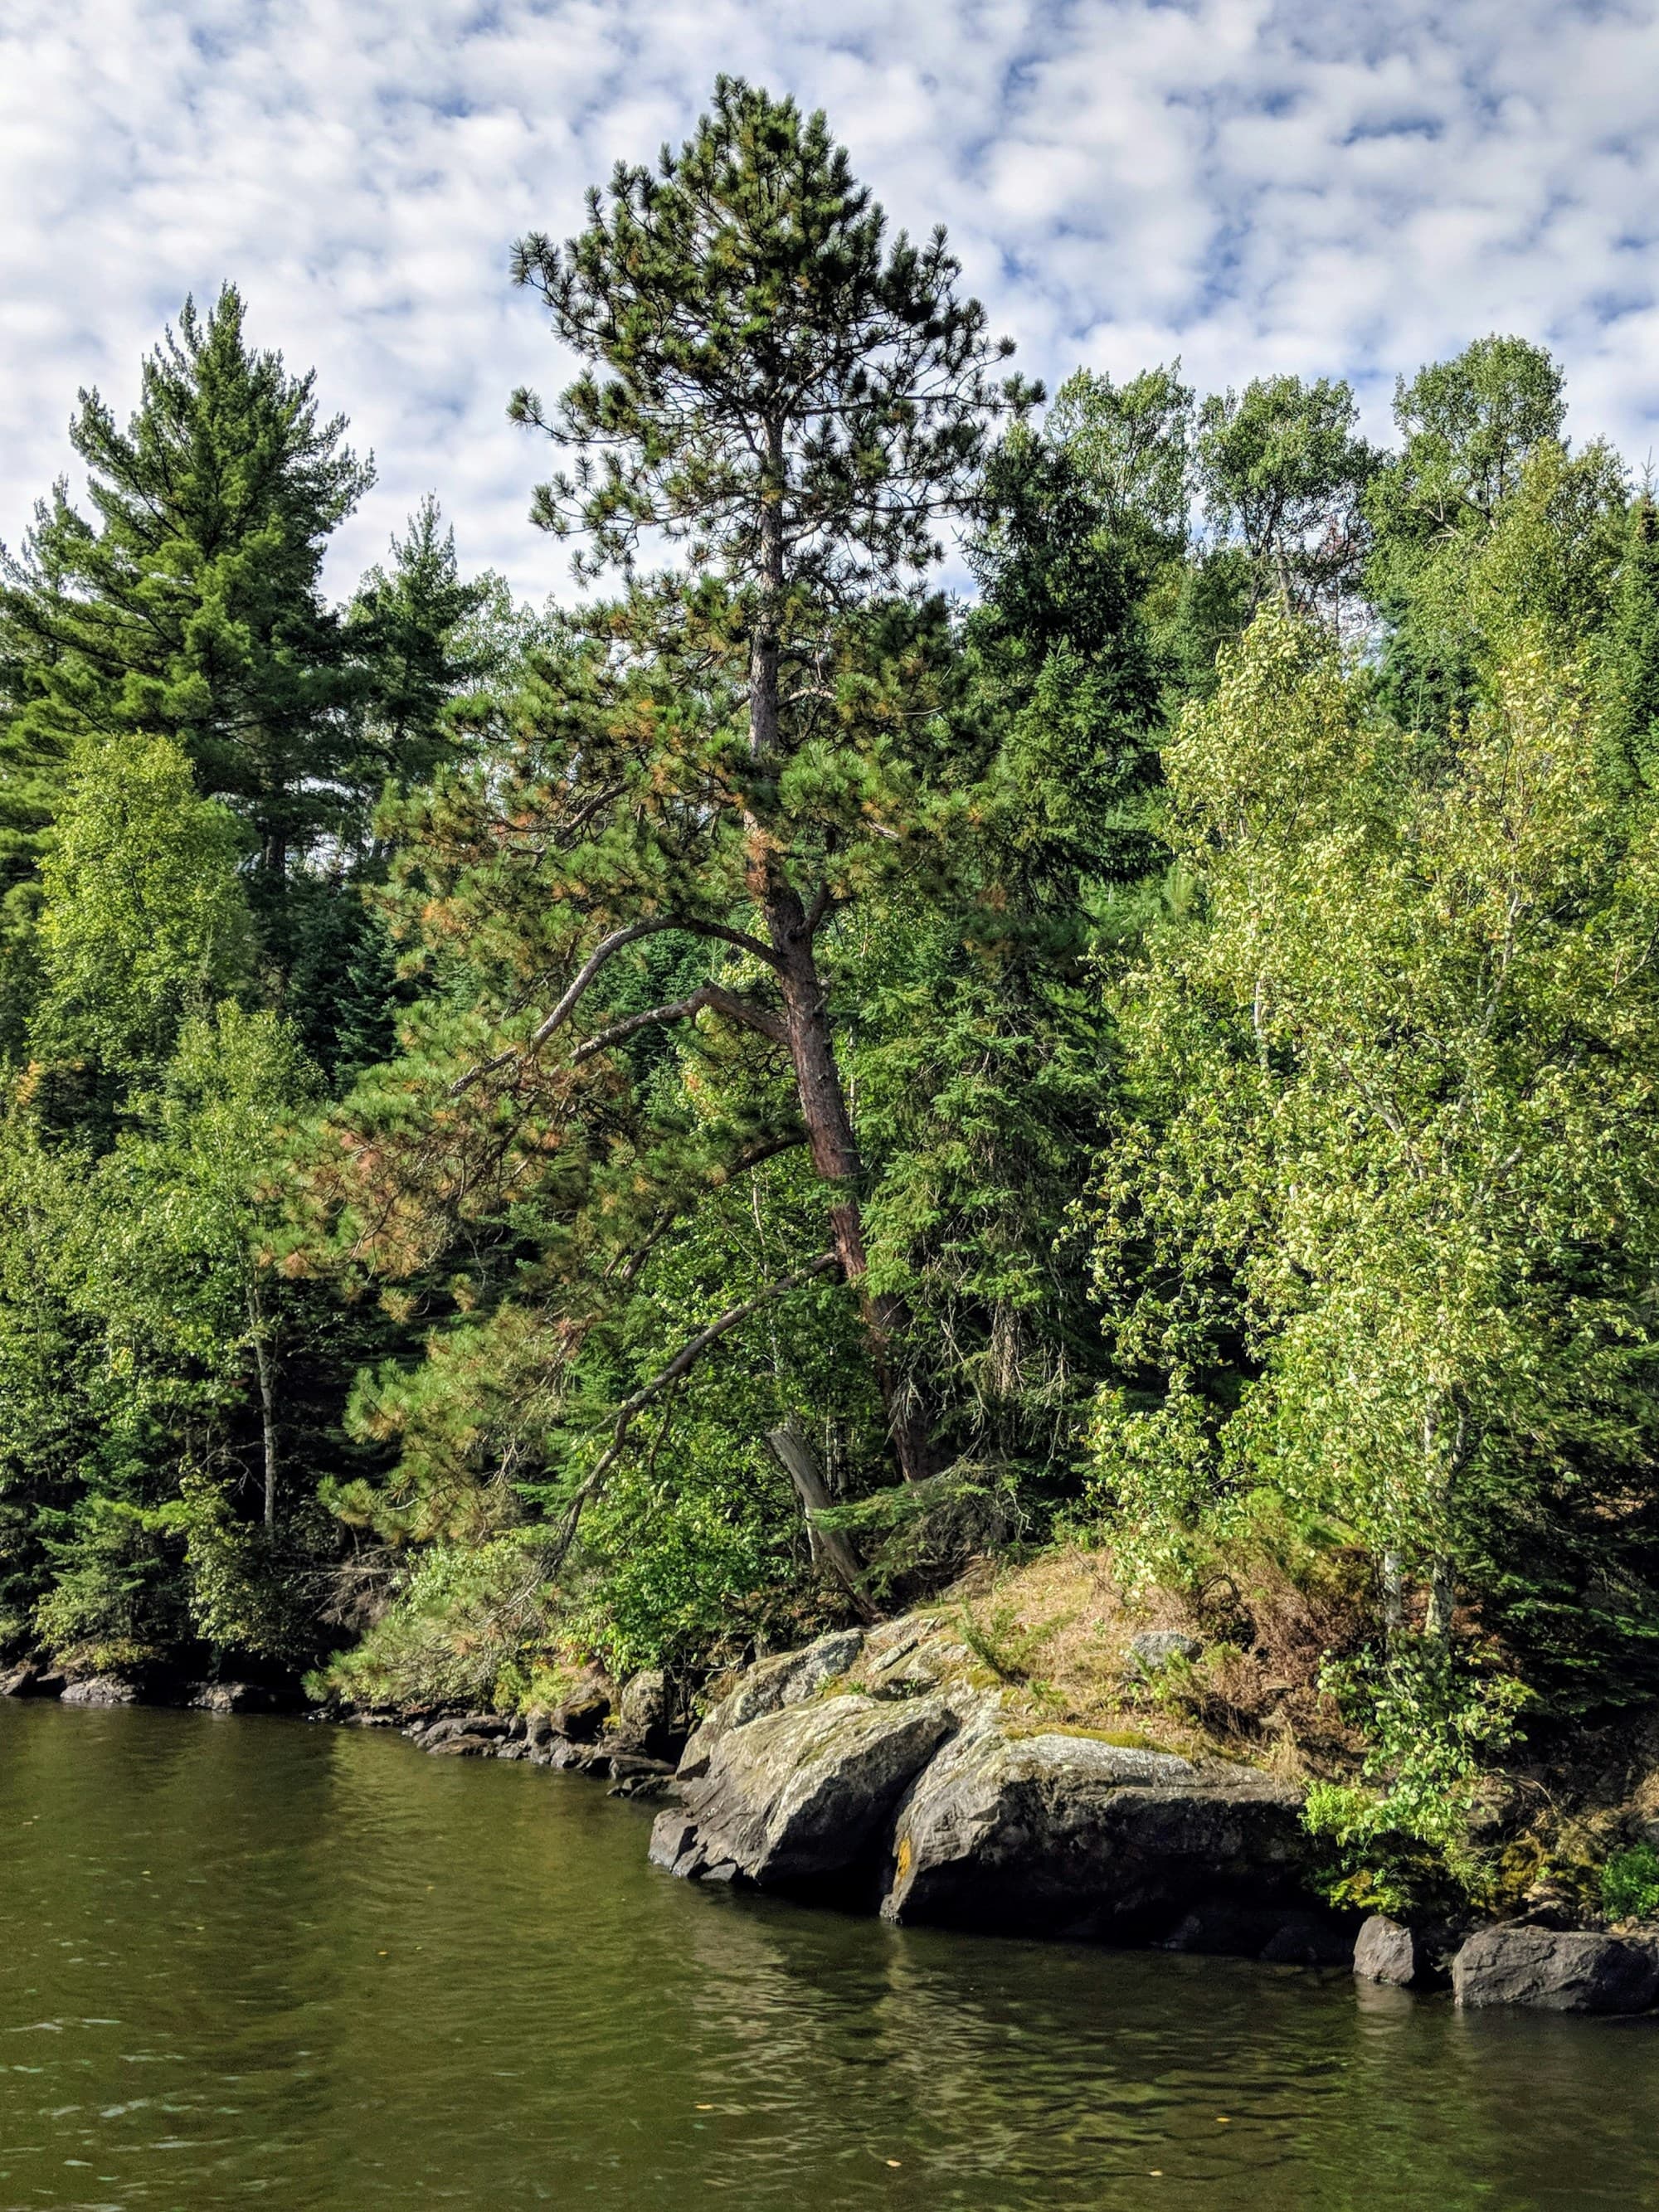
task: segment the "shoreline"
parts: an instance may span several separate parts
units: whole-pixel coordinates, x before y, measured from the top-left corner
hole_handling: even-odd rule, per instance
[[[429,1756],[499,1758],[586,1776],[617,1797],[656,1804],[648,1856],[673,1876],[969,1934],[1004,1934],[1105,1948],[1231,1956],[1330,1971],[1419,1994],[1449,1993],[1460,2008],[1524,2006],[1575,2014],[1653,2017],[1659,2010],[1659,1929],[1573,1926],[1558,1915],[1447,1920],[1340,1911],[1316,1894],[1296,1785],[1219,1758],[1190,1759],[1010,1716],[998,1691],[953,1676],[949,1637],[926,1617],[836,1632],[744,1668],[690,1735],[674,1724],[662,1675],[638,1674],[615,1696],[594,1679],[557,1708],[524,1714],[313,1707],[266,1684],[141,1683],[104,1675],[70,1681],[29,1662],[0,1677],[0,1695],[95,1709],[137,1705],[398,1731]]]

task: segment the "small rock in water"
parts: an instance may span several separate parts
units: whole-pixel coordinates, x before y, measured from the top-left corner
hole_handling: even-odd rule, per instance
[[[185,1701],[191,1708],[231,1714],[274,1710],[278,1701],[274,1692],[263,1686],[236,1682],[216,1682],[195,1685]]]
[[[1258,1954],[1264,1962],[1312,1966],[1352,1966],[1356,1944],[1350,1927],[1345,1927],[1332,1916],[1313,1911],[1288,1913]]]
[[[1158,1947],[1170,1951],[1258,1958],[1264,1962],[1310,1966],[1346,1966],[1352,1962],[1355,1943],[1349,1928],[1334,1912],[1318,1909],[1286,1911],[1283,1905],[1251,1905],[1229,1898],[1204,1903],[1188,1913]]]
[[[1353,1971],[1357,1978],[1380,1984],[1407,1988],[1418,1981],[1425,1966],[1416,1934],[1410,1929],[1382,1914],[1374,1914],[1363,1923],[1354,1948]]]

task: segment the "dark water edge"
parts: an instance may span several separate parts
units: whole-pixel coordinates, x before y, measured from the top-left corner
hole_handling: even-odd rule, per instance
[[[724,2201],[747,2212],[834,2212],[862,2206],[1321,2211],[1659,2205],[1659,2025],[1478,2014],[1290,1968],[904,1931],[676,1882],[645,1863],[647,1814],[582,1780],[511,1764],[428,1759],[398,1737],[284,1721],[0,1703],[0,2212],[41,2207],[178,2212],[264,2203],[289,2212],[420,2205],[600,2207],[645,2212]]]

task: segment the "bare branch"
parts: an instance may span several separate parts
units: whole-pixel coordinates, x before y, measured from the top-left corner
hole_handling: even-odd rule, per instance
[[[775,1043],[787,1044],[787,1031],[780,1017],[714,984],[705,984],[682,1000],[637,1013],[616,1023],[584,1041],[572,1055],[572,1066],[578,1065],[599,1051],[607,1049],[643,1028],[692,1018],[705,1008],[725,1014],[728,1018],[755,1030]]]
[[[760,958],[776,970],[781,964],[775,954],[758,939],[725,925],[676,915],[653,917],[617,929],[600,940],[560,1000],[523,1045],[512,1047],[471,1068],[449,1086],[448,1097],[458,1097],[484,1077],[533,1054],[564,1024],[604,966],[617,951],[644,937],[670,930],[678,930],[723,941]],[[592,1047],[586,1047],[575,1056],[581,1059]]]

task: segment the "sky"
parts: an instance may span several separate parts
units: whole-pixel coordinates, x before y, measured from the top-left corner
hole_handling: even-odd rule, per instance
[[[1373,435],[1386,434],[1394,378],[1495,329],[1546,343],[1566,367],[1574,436],[1609,435],[1639,470],[1659,444],[1659,8],[1550,0],[0,0],[0,538],[15,547],[53,477],[74,470],[65,426],[84,384],[125,412],[136,396],[138,362],[187,294],[205,303],[228,278],[244,291],[253,338],[316,372],[324,410],[345,412],[380,477],[331,555],[330,584],[343,593],[428,489],[453,520],[465,566],[498,568],[526,598],[564,589],[568,553],[527,522],[529,492],[553,455],[504,414],[515,384],[556,392],[565,368],[537,301],[507,276],[514,237],[579,228],[586,185],[685,135],[722,70],[822,107],[896,228],[947,227],[965,274],[1027,374],[1054,383],[1080,363],[1118,375],[1177,355],[1200,390],[1280,371],[1350,377]]]

